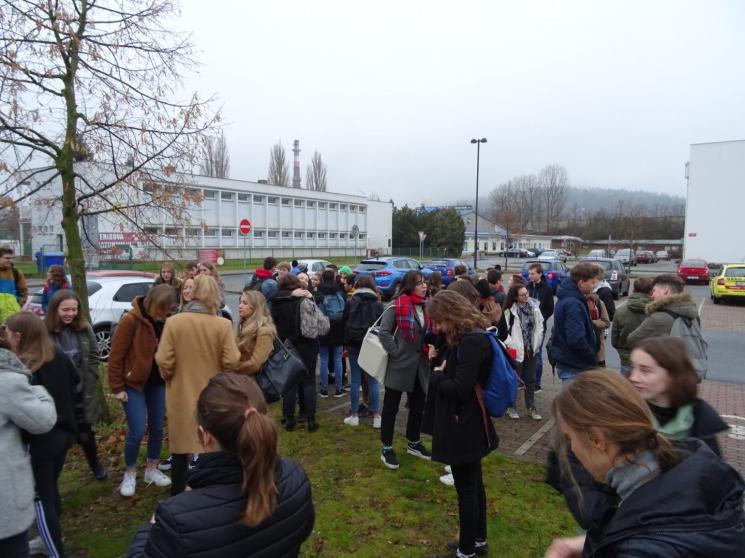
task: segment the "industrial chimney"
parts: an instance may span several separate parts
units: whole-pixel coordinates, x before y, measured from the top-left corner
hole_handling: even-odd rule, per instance
[[[299,140],[295,139],[293,143],[294,165],[292,187],[295,188],[301,188],[300,167],[300,161],[299,157],[300,151],[299,144]]]

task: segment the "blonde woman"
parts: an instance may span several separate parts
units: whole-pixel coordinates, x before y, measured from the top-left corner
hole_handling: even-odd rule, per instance
[[[271,316],[268,311],[265,298],[260,291],[245,289],[241,295],[238,307],[239,317],[237,344],[241,354],[241,361],[236,371],[242,373],[253,375],[257,374],[272,352],[275,338],[277,333]]]
[[[218,285],[211,277],[202,275],[194,279],[192,294],[193,300],[187,303],[179,314],[172,316],[166,322],[155,358],[166,385],[166,405],[168,420],[170,448],[173,455],[171,491],[173,495],[183,492],[185,485],[185,475],[187,467],[187,455],[200,452],[201,448],[194,424],[197,397],[212,377],[223,371],[233,371],[239,364],[240,356],[230,321],[217,315],[220,302]]]
[[[184,279],[181,288],[180,299],[179,301],[178,312],[181,312],[188,303],[192,301],[193,297],[192,296],[194,285],[194,278],[188,277]]]
[[[200,262],[198,266],[198,275],[203,276],[209,276],[213,278],[218,286],[219,290],[219,299],[220,303],[217,309],[225,307],[225,286],[216,266],[209,262]]]

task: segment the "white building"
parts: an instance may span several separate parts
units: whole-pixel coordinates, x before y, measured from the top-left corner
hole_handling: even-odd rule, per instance
[[[127,219],[114,213],[104,213],[81,224],[82,236],[100,240],[100,247],[130,245],[134,258],[157,259],[169,257],[187,259],[196,258],[198,248],[221,248],[226,259],[243,258],[244,239],[239,230],[240,221],[247,218],[251,223],[251,232],[245,239],[245,246],[250,249],[253,259],[271,255],[286,257],[364,256],[370,252],[390,255],[392,240],[392,205],[387,202],[372,201],[364,197],[330,192],[321,192],[270,185],[247,181],[180,174],[180,187],[201,193],[202,201],[189,203],[182,220],[174,223],[169,213],[156,208],[142,209],[137,227]],[[61,210],[59,203],[49,202],[54,197],[59,197],[61,190],[59,179],[29,199],[32,242],[32,251],[65,249],[61,223]],[[145,239],[149,235],[167,251],[167,255]],[[158,195],[158,186],[143,187],[147,195]],[[92,166],[92,176],[100,167]]]
[[[701,258],[710,263],[733,263],[745,262],[745,235],[737,233],[739,223],[745,214],[745,140],[695,144],[691,145],[690,158],[686,166],[687,188],[686,215],[683,254],[685,258]]]

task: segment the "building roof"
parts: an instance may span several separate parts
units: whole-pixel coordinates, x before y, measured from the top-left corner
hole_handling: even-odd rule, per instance
[[[495,222],[479,213],[477,226],[479,235],[487,235],[492,236],[497,235],[501,236],[506,235],[505,229],[497,224]],[[470,234],[473,235],[473,231],[475,212],[472,210],[461,211],[461,217],[464,223],[466,235]]]

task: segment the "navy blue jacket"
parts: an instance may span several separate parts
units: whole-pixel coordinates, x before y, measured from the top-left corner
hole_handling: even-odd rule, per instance
[[[558,367],[567,368],[578,371],[583,371],[597,366],[598,340],[585,297],[571,279],[567,278],[559,286],[557,292],[558,301],[555,306],[552,352]]]

